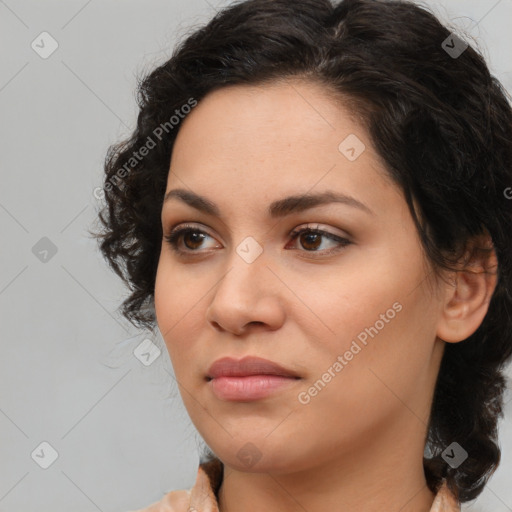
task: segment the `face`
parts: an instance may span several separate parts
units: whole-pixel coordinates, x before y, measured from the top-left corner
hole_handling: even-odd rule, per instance
[[[428,279],[430,274],[407,204],[397,186],[391,182],[363,127],[318,84],[292,81],[260,86],[232,86],[215,91],[203,99],[181,125],[172,156],[162,219],[164,235],[156,279],[155,302],[158,326],[166,343],[184,403],[194,424],[212,450],[230,467],[254,471],[291,471],[336,462],[366,451],[371,440],[396,448],[405,438],[423,440],[442,349],[435,331],[440,308]],[[247,357],[262,358],[282,368],[264,365]],[[210,368],[222,358],[232,358],[231,364]]]

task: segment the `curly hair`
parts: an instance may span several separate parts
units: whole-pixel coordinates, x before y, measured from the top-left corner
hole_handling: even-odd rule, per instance
[[[170,59],[139,80],[137,100],[139,111],[136,128],[128,139],[109,148],[105,161],[105,203],[99,215],[103,231],[93,234],[100,239],[101,253],[132,291],[122,305],[122,314],[137,327],[155,329],[154,288],[162,237],[160,216],[172,152],[182,118],[208,93],[231,84],[263,84],[287,78],[302,78],[321,84],[359,115],[390,176],[403,192],[427,256],[435,272],[453,267],[475,236],[490,235],[498,262],[497,282],[486,316],[477,330],[462,343],[447,343],[436,384],[426,440],[430,458],[424,454],[424,471],[430,491],[437,492],[443,478],[461,503],[476,498],[500,463],[501,452],[497,440],[497,422],[503,414],[503,395],[506,385],[503,371],[512,354],[512,208],[506,192],[512,185],[512,112],[509,96],[496,78],[491,75],[482,55],[448,29],[427,8],[408,1],[344,0],[334,5],[330,0],[245,0],[228,6],[177,45]],[[468,452],[468,458],[456,469],[446,463],[441,453],[455,440]],[[459,55],[449,53],[457,45]]]

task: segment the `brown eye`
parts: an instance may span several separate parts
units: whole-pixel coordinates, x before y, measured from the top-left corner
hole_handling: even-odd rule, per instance
[[[204,234],[198,231],[188,230],[183,230],[182,235],[185,246],[189,249],[193,250],[199,248],[201,244],[205,238]]]
[[[182,225],[175,228],[168,234],[164,236],[164,238],[174,251],[181,255],[189,254],[188,255],[200,254],[205,252],[200,250],[208,239],[215,240],[212,236],[195,226]],[[212,248],[219,248],[221,244],[218,244]],[[204,248],[211,249],[212,246]]]
[[[309,250],[316,250],[320,246],[322,241],[322,237],[319,233],[311,232],[304,232],[299,235],[300,242],[303,247]]]
[[[338,251],[352,242],[347,239],[317,228],[311,228],[308,227],[295,230],[291,233],[292,241],[297,240],[302,248],[306,250],[301,252],[317,253],[320,255],[327,255]],[[323,249],[320,247],[324,244],[326,240],[332,245]],[[299,247],[291,247],[295,249]]]

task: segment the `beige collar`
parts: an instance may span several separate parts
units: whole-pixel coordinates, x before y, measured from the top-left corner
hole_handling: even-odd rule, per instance
[[[198,469],[196,481],[193,487],[189,490],[182,490],[169,492],[159,501],[146,508],[137,510],[131,512],[219,512],[217,497],[218,493],[223,477],[223,464],[219,459],[214,460],[200,464]],[[444,480],[435,497],[430,512],[461,512],[461,508],[453,493],[452,493]]]

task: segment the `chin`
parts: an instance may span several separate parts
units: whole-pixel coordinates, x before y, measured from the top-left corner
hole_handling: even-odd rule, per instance
[[[225,464],[238,471],[254,473],[287,473],[296,469],[301,455],[297,451],[297,447],[286,445],[285,440],[279,436],[271,439],[260,433],[253,436],[245,435],[238,438],[234,437],[228,442],[221,446],[218,442],[209,445],[217,456]]]

